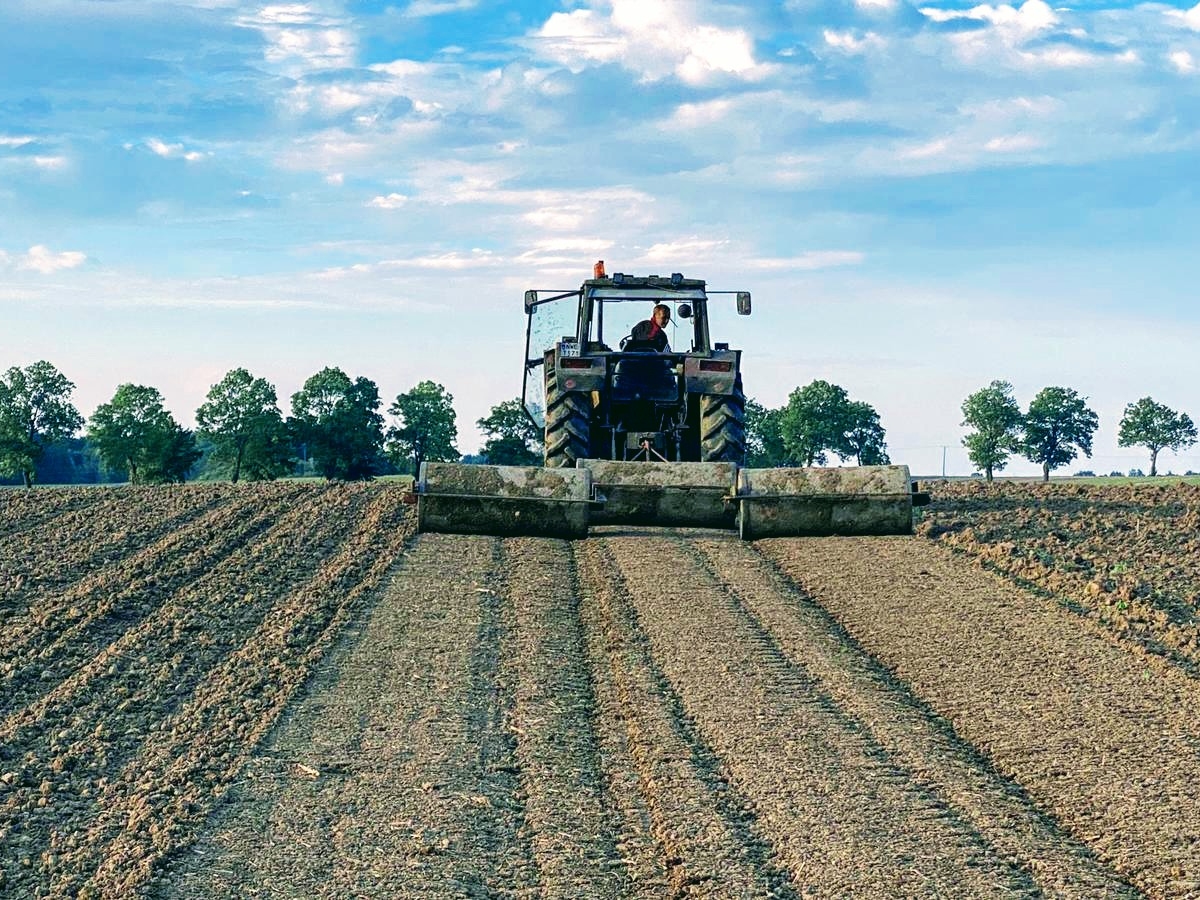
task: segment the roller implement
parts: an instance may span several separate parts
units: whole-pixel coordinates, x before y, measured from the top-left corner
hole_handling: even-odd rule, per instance
[[[772,536],[910,534],[913,508],[929,498],[915,492],[906,466],[746,469],[741,351],[712,340],[710,309],[719,309],[719,295],[732,294],[737,315],[750,315],[752,298],[748,292],[709,291],[704,281],[682,277],[607,275],[599,262],[592,277],[575,291],[526,291],[524,301],[527,323],[522,401],[527,415],[544,432],[544,467],[498,466],[425,462],[415,485],[420,531],[584,538],[592,525],[685,526],[736,529],[744,540]]]

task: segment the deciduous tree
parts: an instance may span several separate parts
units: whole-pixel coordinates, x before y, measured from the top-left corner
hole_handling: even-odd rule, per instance
[[[244,368],[236,368],[227,373],[221,381],[211,387],[206,400],[197,410],[198,435],[212,444],[211,459],[228,473],[234,483],[244,474],[251,480],[269,480],[286,474],[290,467],[292,453],[284,421],[278,403],[275,388],[263,378],[256,378]]]
[[[991,483],[995,471],[1003,470],[1011,454],[1017,450],[1020,443],[1022,418],[1019,406],[1012,393],[1012,384],[996,379],[986,387],[968,396],[961,407],[964,418],[961,425],[976,429],[962,439],[970,460],[974,466],[983,471],[987,481]]]
[[[1086,399],[1072,389],[1060,387],[1046,387],[1035,396],[1023,420],[1022,452],[1027,459],[1043,466],[1043,481],[1048,481],[1051,471],[1074,460],[1080,452],[1090,458],[1093,437],[1098,425],[1098,415],[1086,406]]]
[[[1188,415],[1175,411],[1147,396],[1136,402],[1127,405],[1119,425],[1118,444],[1123,447],[1145,446],[1151,453],[1149,476],[1154,477],[1157,473],[1156,465],[1158,453],[1164,448],[1176,452],[1191,446],[1197,442],[1197,428]]]
[[[200,454],[195,445],[194,435],[179,425],[165,408],[160,392],[152,387],[127,383],[119,386],[111,401],[98,407],[89,422],[88,435],[108,468],[126,470],[131,483],[162,481],[182,481]]]
[[[414,474],[419,474],[421,463],[426,460],[435,461],[457,460],[460,455],[455,446],[457,435],[456,419],[452,397],[442,385],[427,380],[421,382],[408,392],[398,395],[388,411],[397,418],[398,424],[389,431],[389,453],[398,466],[411,460]]]
[[[846,438],[850,422],[850,401],[845,389],[822,380],[815,380],[808,385],[794,390],[780,415],[780,432],[786,452],[804,466],[827,463],[827,453],[832,452],[844,458],[852,454]]]
[[[69,439],[83,426],[84,420],[69,399],[75,386],[50,363],[42,360],[24,368],[12,367],[0,379],[0,473],[7,475],[21,475],[26,487],[32,486],[38,463],[49,445]]]
[[[481,452],[488,463],[496,465],[538,465],[542,458],[543,434],[524,412],[520,399],[513,399],[498,404],[492,408],[488,416],[477,420],[477,426],[487,437]]]
[[[341,369],[327,367],[309,378],[291,400],[293,416],[289,423],[296,439],[306,447],[322,475],[328,479],[353,480],[369,478],[377,473],[383,440],[383,417],[378,411],[381,401],[376,383],[364,377],[351,380]]]
[[[868,403],[861,401],[850,401],[847,410],[847,426],[845,434],[845,446],[850,452],[845,455],[839,454],[842,459],[854,456],[859,466],[888,465],[890,461],[886,448],[885,431],[880,422],[877,411]]]
[[[745,406],[744,417],[746,441],[746,465],[750,467],[770,467],[787,466],[795,464],[785,447],[781,432],[781,420],[783,409],[768,409],[753,398],[747,398]]]

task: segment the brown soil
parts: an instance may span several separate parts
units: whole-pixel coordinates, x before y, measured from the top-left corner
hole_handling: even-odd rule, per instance
[[[705,530],[600,529],[589,541],[410,535],[410,511],[395,488],[274,485],[174,489],[159,495],[107,490],[0,494],[4,535],[61,542],[27,566],[0,549],[0,584],[16,592],[0,642],[0,895],[123,897],[600,897],[1188,896],[1200,889],[1200,685],[1179,662],[1114,633],[1106,622],[978,568],[968,557],[919,538],[740,540]],[[963,533],[935,505],[932,522],[946,535]]]

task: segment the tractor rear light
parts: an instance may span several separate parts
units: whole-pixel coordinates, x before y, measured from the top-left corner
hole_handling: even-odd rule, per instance
[[[584,369],[591,368],[593,364],[592,360],[587,358],[573,357],[568,357],[564,358],[560,358],[560,367],[568,369]]]
[[[733,363],[728,360],[711,360],[705,359],[699,361],[699,367],[700,371],[728,372],[732,371]]]

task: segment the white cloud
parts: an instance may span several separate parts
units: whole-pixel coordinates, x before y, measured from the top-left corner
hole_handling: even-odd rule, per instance
[[[535,50],[577,73],[590,64],[616,63],[636,73],[645,81],[655,81],[674,76],[689,84],[705,83],[718,75],[731,75],[750,80],[763,77],[768,69],[755,61],[753,38],[743,29],[723,28],[698,20],[694,4],[671,0],[612,0],[607,15],[588,8],[553,13],[536,34]]]
[[[339,172],[337,173],[331,173],[325,176],[325,182],[332,186],[342,186],[344,183],[344,174]]]
[[[39,156],[32,157],[33,164],[41,169],[56,170],[65,168],[68,162],[66,157],[61,155],[49,156]]]
[[[0,147],[12,147],[14,148],[24,146],[33,142],[34,138],[26,136],[10,136],[0,135]]]
[[[367,203],[369,207],[388,210],[392,210],[400,208],[407,204],[409,197],[402,194],[393,192],[385,196],[381,195],[375,197]]]
[[[352,65],[357,52],[356,42],[347,24],[342,18],[323,13],[312,4],[283,4],[265,6],[253,13],[243,15],[236,20],[239,25],[260,31],[266,40],[265,59],[293,76],[301,76],[309,72],[333,68],[344,68]]]
[[[478,6],[478,0],[413,0],[401,15],[410,18],[417,18],[428,17],[474,9]]]
[[[1198,4],[1185,11],[1173,9],[1165,10],[1164,15],[1169,18],[1180,20],[1184,26],[1195,31],[1200,31],[1200,2]]]
[[[153,153],[164,158],[181,158],[189,162],[195,162],[204,159],[208,154],[198,151],[187,151],[182,143],[169,144],[158,138],[149,138],[144,145]],[[131,145],[125,144],[127,150]]]
[[[972,19],[989,23],[1019,32],[1030,33],[1045,30],[1060,21],[1054,10],[1043,0],[1027,0],[1019,8],[1006,4],[994,6],[985,4],[976,6],[966,10],[944,9],[933,7],[922,7],[920,12],[935,22],[945,22],[957,19]]]
[[[20,270],[33,271],[43,274],[51,274],[59,270],[76,268],[86,261],[86,254],[76,251],[66,251],[55,253],[43,245],[34,245],[26,253],[15,256],[0,251],[0,264],[6,263]]]
[[[986,151],[994,153],[1013,153],[1036,149],[1042,146],[1043,142],[1037,138],[1026,134],[1014,134],[997,137],[990,140],[983,146]]]
[[[1195,61],[1190,52],[1184,51],[1176,51],[1169,54],[1168,58],[1173,67],[1181,73],[1190,73],[1196,70]]]
[[[827,29],[823,33],[823,37],[827,45],[850,54],[857,54],[862,53],[869,49],[883,47],[886,43],[879,35],[869,31],[858,38],[852,31],[839,32]]]

